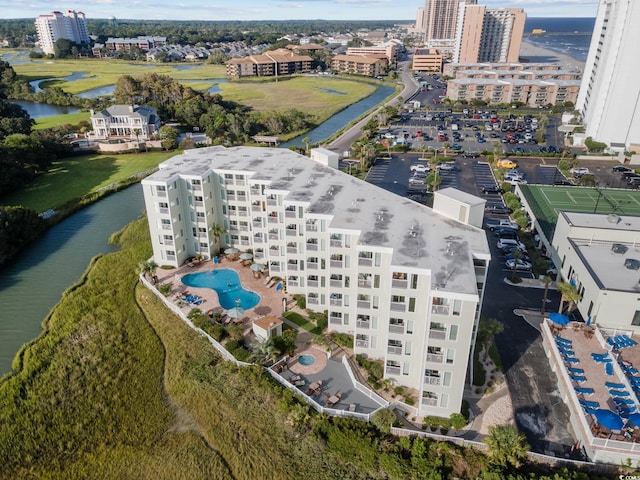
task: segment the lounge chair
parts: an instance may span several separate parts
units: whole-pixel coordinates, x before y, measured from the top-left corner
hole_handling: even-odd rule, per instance
[[[607,376],[612,376],[613,374],[613,366],[611,362],[605,364],[605,372]]]
[[[270,283],[266,284],[266,287],[269,288],[273,287],[277,282],[276,280],[272,278],[269,282]]]
[[[625,388],[624,384],[617,383],[611,382],[605,382],[605,386],[608,388],[617,389],[623,389]]]
[[[578,383],[586,382],[587,380],[588,379],[584,376],[575,375],[571,375],[571,380]]]
[[[270,276],[267,276],[263,283],[264,286],[265,284],[265,286],[272,280],[272,276],[268,275]]]
[[[583,395],[590,395],[594,394],[594,390],[593,388],[583,387],[574,387],[574,390],[578,393],[579,393]]]
[[[356,410],[356,405],[357,404],[353,403],[349,405],[348,411],[351,412],[355,412]]]
[[[565,357],[564,360],[565,362],[570,363],[579,363],[580,361],[578,358],[574,357]]]
[[[569,366],[568,371],[574,374],[582,374],[584,373],[584,369],[580,368],[570,367]]]

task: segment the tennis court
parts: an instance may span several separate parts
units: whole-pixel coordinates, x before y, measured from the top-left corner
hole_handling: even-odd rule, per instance
[[[605,214],[616,213],[621,215],[640,216],[640,191],[616,189],[607,189],[591,187],[557,186],[527,185],[520,185],[519,188],[527,203],[536,217],[545,235],[548,239],[552,238],[559,212],[564,211]]]

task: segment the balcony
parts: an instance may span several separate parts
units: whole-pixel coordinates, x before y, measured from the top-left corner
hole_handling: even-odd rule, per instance
[[[194,191],[202,191],[202,187],[201,185],[193,184],[192,183],[192,187]]]
[[[164,208],[159,208],[159,213],[162,214],[168,214],[170,209],[162,207]]]
[[[307,269],[319,269],[319,264],[316,262],[307,262],[306,265]]]
[[[437,399],[433,398],[423,398],[421,403],[425,406],[437,407]]]
[[[401,371],[400,367],[398,366],[386,366],[385,372],[387,373],[385,374],[396,375],[400,375]]]
[[[245,186],[246,185],[246,181],[243,179],[236,179],[235,181],[235,185],[241,186]]]
[[[206,222],[206,218],[202,217],[197,217],[197,223],[200,223],[205,224]]]
[[[309,232],[317,232],[318,230],[318,226],[315,224],[307,223],[306,226],[306,231]]]
[[[343,246],[343,242],[342,240],[332,239],[330,241],[330,246],[333,247],[341,247]]]
[[[176,256],[174,255],[167,255],[167,260],[175,260],[176,258]]]
[[[372,283],[371,280],[358,280],[358,287],[366,288],[370,288],[372,287]]]
[[[281,272],[281,268],[279,264],[271,264],[269,267],[269,271],[272,272]]]
[[[405,332],[405,326],[403,325],[398,325],[390,324],[389,327],[389,333],[395,333],[404,334]]]
[[[315,304],[315,305],[319,304],[319,299],[314,297],[308,297],[306,302],[308,303],[306,304]]]
[[[162,227],[163,230],[171,230],[172,228],[170,224],[163,224]]]
[[[194,201],[194,206],[197,207],[202,207],[204,206],[204,202],[202,201]]]
[[[330,280],[330,286],[333,287],[342,288],[343,284],[343,281],[341,280]]]
[[[446,330],[429,329],[429,338],[441,340],[446,340]]]
[[[403,352],[402,346],[394,346],[388,345],[387,352],[388,354],[401,355],[402,355],[402,350]]]
[[[444,354],[437,354],[427,353],[426,359],[428,362],[437,363],[443,363],[444,358]]]
[[[290,254],[296,254],[298,250],[297,247],[295,247],[287,246],[287,253]]]
[[[356,340],[356,347],[361,348],[369,348],[369,340]]]
[[[252,223],[253,227],[256,228],[262,228],[263,225],[262,220],[256,221],[255,219]]]
[[[254,237],[253,239],[254,243],[262,243],[264,242],[263,237],[259,236],[261,237]]]
[[[318,244],[316,243],[306,243],[306,246],[307,250],[312,251],[317,251],[318,249]]]
[[[408,286],[408,280],[400,279],[392,279],[392,287],[397,288],[406,289]]]
[[[246,232],[250,230],[248,225],[240,225],[238,228],[239,231],[243,231]]]
[[[164,245],[174,245],[174,243],[173,239],[164,239]]]
[[[286,236],[291,236],[295,237],[297,234],[297,229],[291,229],[287,228],[286,231]]]
[[[371,258],[367,258],[359,257],[358,260],[358,265],[361,266],[367,266],[369,267],[373,265],[373,261]]]
[[[287,263],[287,269],[291,271],[298,271],[298,264],[296,263]]]
[[[369,300],[358,300],[357,302],[357,306],[358,308],[369,309],[371,308],[371,301]]]
[[[390,305],[390,310],[393,311],[401,312],[405,312],[407,308],[405,303],[391,302]]]
[[[250,245],[250,241],[246,239],[242,239],[240,242],[241,245],[244,246],[248,246]]]
[[[285,210],[285,217],[288,218],[295,218],[297,217],[296,212],[295,210]]]
[[[255,213],[258,212],[263,212],[263,210],[262,205],[258,204],[253,204],[251,207],[251,211]]]
[[[290,279],[287,281],[287,285],[290,287],[299,287],[299,282],[298,280],[294,280]]]
[[[246,210],[241,210],[243,209],[239,210],[238,210],[237,214],[238,216],[242,216],[244,217],[248,216],[248,211]]]
[[[251,195],[261,195],[261,190],[258,188],[251,188],[250,191]]]
[[[343,306],[343,299],[341,298],[331,298],[330,301],[330,305],[333,306]]]
[[[366,329],[370,329],[370,325],[371,323],[368,319],[367,321],[361,320],[357,320],[356,324],[358,329],[359,328]]]
[[[319,285],[319,281],[317,280],[307,280],[307,286],[311,288],[317,288]]]
[[[449,305],[432,305],[432,314],[448,315],[449,313]]]
[[[279,220],[277,216],[271,216],[271,214],[268,218],[268,223],[279,223]]]
[[[268,198],[266,202],[268,206],[278,206],[277,199],[273,198]]]
[[[271,248],[269,250],[269,255],[272,256],[277,256],[277,257],[281,256],[280,250],[279,249],[275,249]]]
[[[161,197],[167,197],[167,192],[163,190],[157,190],[156,192],[156,196]]]
[[[341,260],[331,260],[330,262],[330,266],[333,268],[342,268],[343,266],[343,261]]]
[[[331,324],[337,324],[342,325],[342,318],[340,317],[330,316],[330,318],[329,320]]]
[[[424,385],[435,385],[437,386],[441,385],[441,377],[431,376],[425,376],[424,379]]]

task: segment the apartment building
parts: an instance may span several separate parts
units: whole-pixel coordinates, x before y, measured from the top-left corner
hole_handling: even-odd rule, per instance
[[[113,105],[99,112],[90,111],[93,131],[92,137],[98,139],[106,139],[112,137],[126,137],[138,140],[143,140],[158,132],[161,122],[157,112],[156,108],[147,106],[127,105]]]
[[[526,16],[523,9],[490,9],[483,5],[472,5],[460,2],[453,58],[453,63],[494,62],[514,62],[518,61]]]
[[[198,253],[210,258],[222,247],[233,246],[242,250],[252,250],[256,261],[266,264],[270,275],[283,278],[287,293],[305,295],[308,309],[328,312],[330,330],[354,335],[354,352],[383,362],[385,377],[412,390],[420,414],[446,417],[459,410],[477,325],[490,255],[485,234],[476,221],[483,216],[484,201],[452,189],[440,192],[432,210],[286,149],[245,147],[194,149],[161,163],[158,171],[142,181],[155,262],[161,265],[177,266]],[[214,225],[222,225],[228,232],[218,241],[211,236]]]
[[[414,52],[413,59],[412,70],[418,72],[435,72],[439,73],[442,71],[443,61],[443,56],[437,49],[418,49]]]
[[[384,74],[388,63],[386,59],[377,57],[362,55],[337,55],[332,58],[332,69],[338,72],[352,74],[374,77],[379,76]]]
[[[299,55],[285,48],[281,48],[273,51],[268,51],[260,55],[252,55],[242,58],[234,58],[226,63],[226,72],[229,77],[238,78],[249,76],[267,76],[290,75],[296,73],[307,73],[311,71],[313,59],[306,55]]]
[[[45,54],[53,55],[55,42],[61,39],[67,39],[77,44],[86,43],[90,41],[84,13],[69,10],[63,14],[59,11],[55,11],[50,14],[41,15],[35,19],[35,25],[38,38],[38,44]]]
[[[599,0],[599,6],[580,93],[576,107],[581,113],[586,133],[574,135],[574,139],[591,137],[610,146],[616,146],[622,150],[640,151],[640,112],[638,108],[640,100],[640,84],[637,80],[640,70],[636,48],[640,43],[640,3],[632,0]]]
[[[473,70],[480,71],[494,71],[501,72],[505,71],[512,72],[547,72],[564,71],[561,65],[549,63],[530,63],[508,62],[492,63],[488,62],[480,63],[472,62],[474,63],[448,63],[443,66],[443,75],[454,77],[459,77],[466,76],[464,73],[459,75],[459,72],[465,72]],[[567,71],[574,74],[580,73],[578,71],[571,70]]]
[[[166,37],[156,36],[139,36],[134,38],[130,38],[116,37],[118,38],[109,37],[104,44],[106,49],[112,52],[117,52],[121,51],[128,52],[135,48],[139,49],[146,52],[152,49],[167,45]]]
[[[346,54],[349,55],[360,55],[379,58],[385,58],[391,66],[397,64],[398,56],[398,45],[394,42],[385,42],[385,43],[378,45],[363,47],[348,47]]]

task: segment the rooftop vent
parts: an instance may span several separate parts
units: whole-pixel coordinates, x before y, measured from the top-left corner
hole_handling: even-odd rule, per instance
[[[626,253],[628,251],[628,247],[626,245],[618,243],[614,243],[611,248],[612,252],[612,253],[621,255]]]
[[[620,216],[614,213],[610,213],[612,214],[607,215],[607,221],[610,223],[616,224],[619,223],[620,219]]]
[[[627,269],[634,270],[639,270],[640,268],[640,260],[629,258],[628,257],[625,261],[624,265]]]

